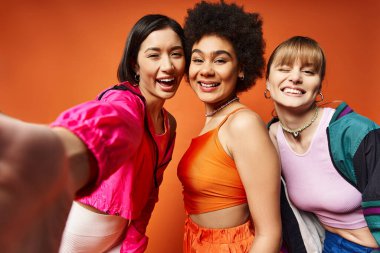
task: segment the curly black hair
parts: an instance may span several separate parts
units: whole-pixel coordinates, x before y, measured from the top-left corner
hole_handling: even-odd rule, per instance
[[[263,21],[259,13],[249,13],[244,11],[243,7],[238,6],[234,3],[228,4],[223,1],[216,3],[210,3],[205,1],[201,1],[195,5],[193,9],[188,9],[184,27],[186,41],[185,50],[188,60],[190,58],[193,45],[201,40],[204,35],[216,35],[229,40],[233,46],[237,56],[239,64],[244,72],[244,80],[238,79],[236,92],[242,92],[247,90],[255,84],[257,79],[263,76],[263,71],[265,67],[264,53],[265,47],[265,43],[263,38],[262,25]],[[190,62],[188,62],[186,68],[187,77],[188,75]]]

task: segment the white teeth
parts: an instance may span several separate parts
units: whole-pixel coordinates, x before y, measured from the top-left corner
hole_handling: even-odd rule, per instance
[[[208,84],[200,82],[201,86],[204,87],[208,88],[215,87],[219,85],[218,83],[214,83]]]
[[[303,93],[299,90],[290,88],[286,88],[285,87],[284,92],[288,93],[297,94],[301,94]]]
[[[168,79],[170,78],[166,79],[160,79],[157,81],[164,82],[168,82],[166,83],[172,82],[176,79],[172,78]]]

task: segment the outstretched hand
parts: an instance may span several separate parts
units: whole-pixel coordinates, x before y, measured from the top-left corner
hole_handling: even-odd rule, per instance
[[[49,127],[25,123],[0,114],[0,246],[1,252],[7,253],[22,252],[34,253],[47,252],[58,252],[59,246],[66,221],[74,196],[74,190],[67,169],[64,149],[56,134]]]

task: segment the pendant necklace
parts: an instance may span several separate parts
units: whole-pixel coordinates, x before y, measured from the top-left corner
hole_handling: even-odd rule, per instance
[[[299,128],[293,130],[288,128],[280,121],[279,122],[283,130],[293,135],[295,139],[296,138],[297,138],[301,132],[310,126],[311,126],[314,121],[315,121],[318,116],[318,110],[319,112],[317,105],[315,108],[315,112],[313,117],[310,122],[306,123],[305,125]]]

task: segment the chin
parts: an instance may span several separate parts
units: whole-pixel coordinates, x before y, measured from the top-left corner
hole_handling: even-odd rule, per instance
[[[215,102],[215,98],[214,97],[209,95],[210,94],[205,94],[201,92],[196,92],[196,94],[199,100],[200,100],[205,103],[213,103]]]
[[[159,95],[160,98],[164,99],[164,100],[173,98],[175,96],[176,92],[161,92]]]
[[[287,103],[281,103],[281,106],[286,108],[293,109],[300,109],[309,108],[311,105],[311,103],[305,103],[293,102],[289,102]]]

